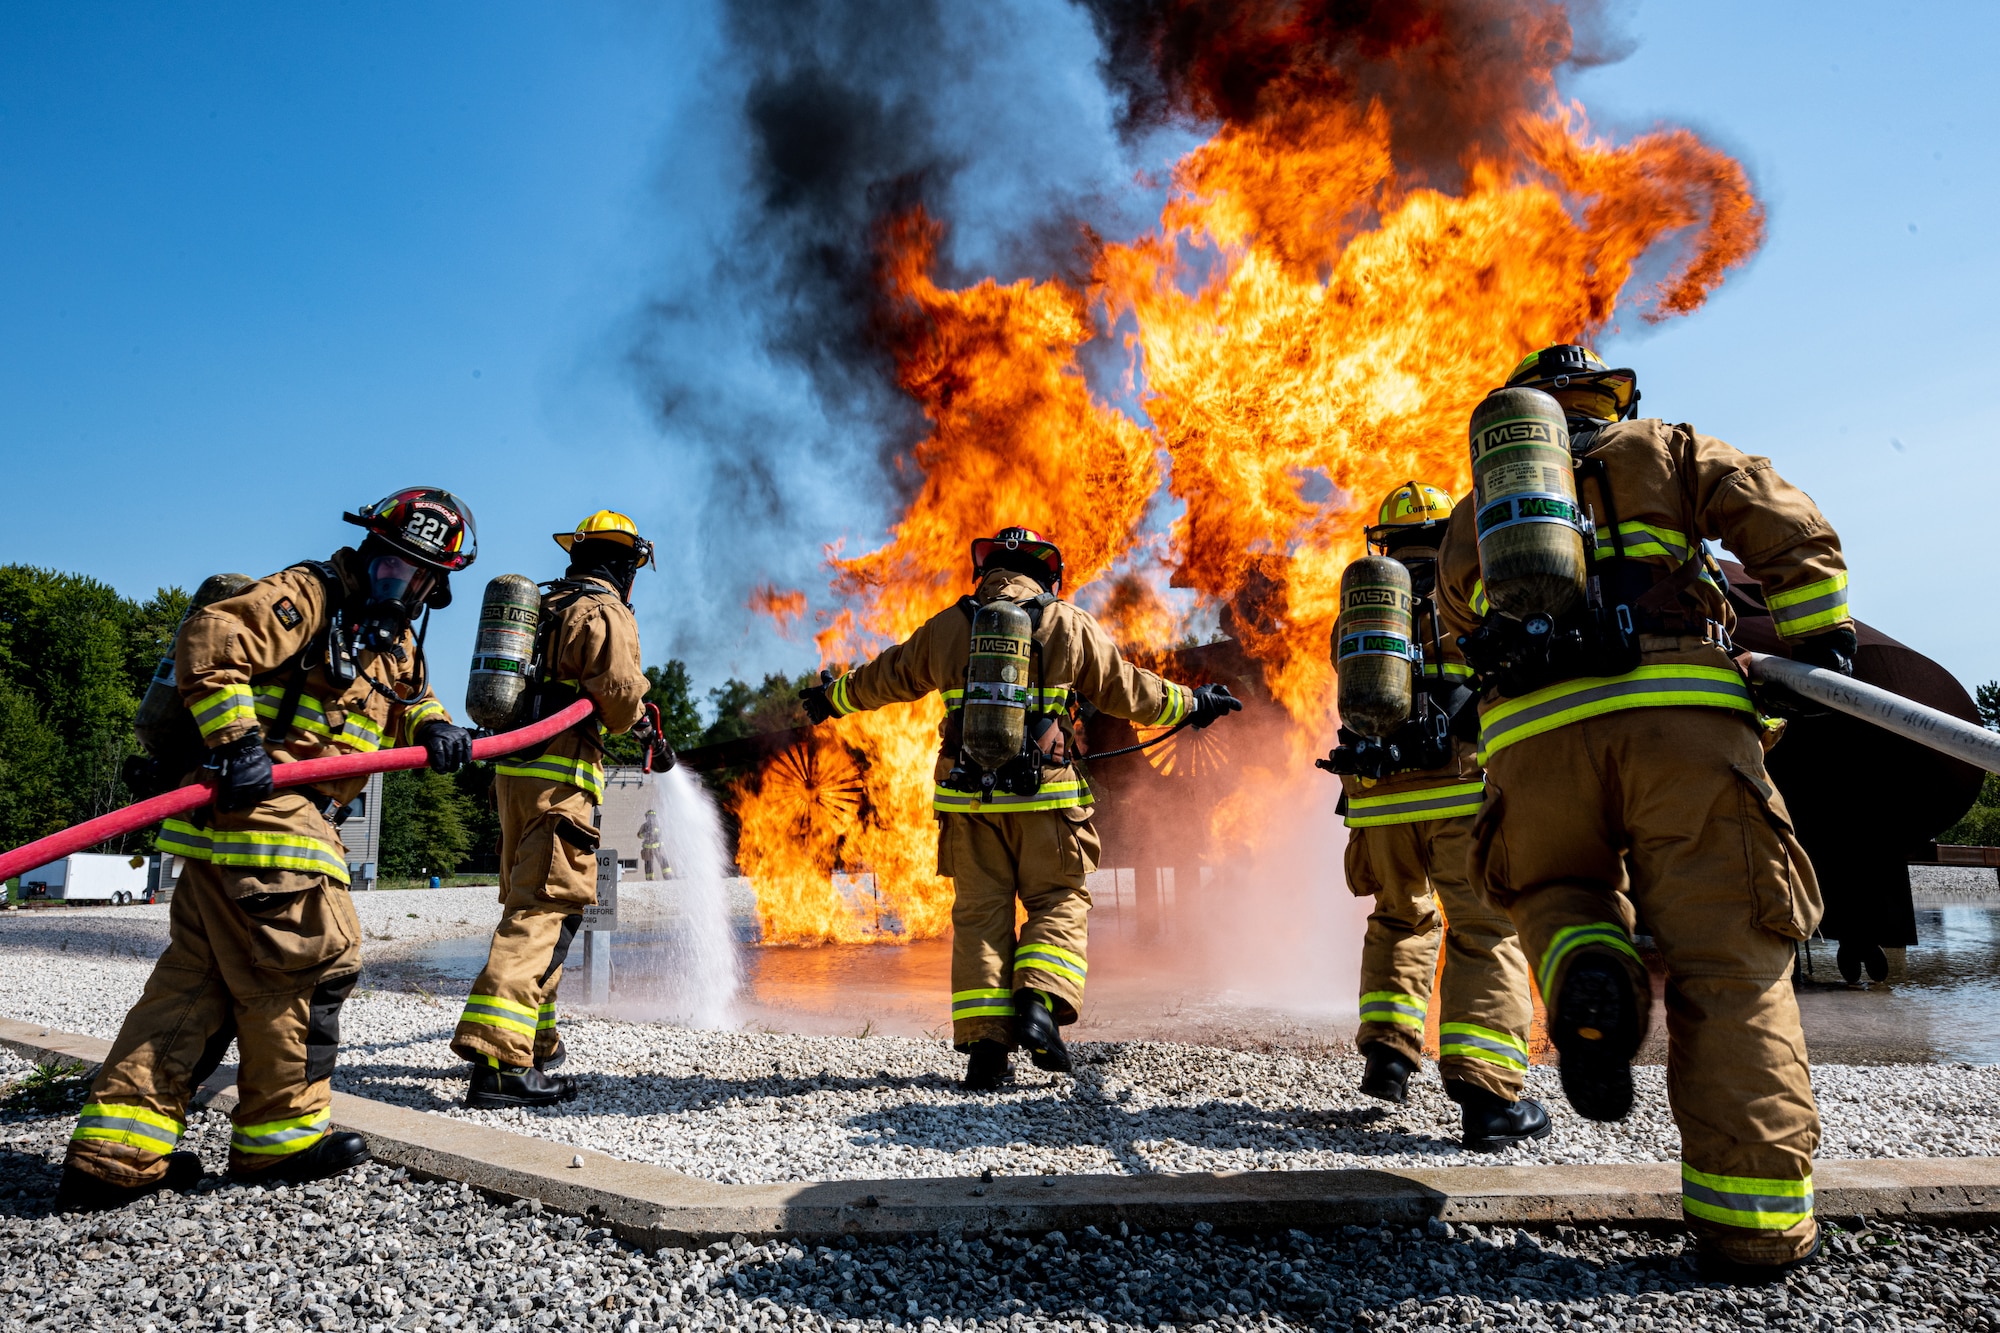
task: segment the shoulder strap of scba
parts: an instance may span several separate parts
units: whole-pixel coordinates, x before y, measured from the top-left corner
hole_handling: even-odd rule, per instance
[[[315,575],[321,582],[323,594],[323,619],[319,627],[311,634],[294,662],[290,664],[285,691],[266,737],[272,743],[283,744],[292,728],[303,692],[306,677],[315,661],[325,654],[335,609],[346,591],[337,568],[331,561],[308,559],[294,563],[289,569],[303,569]],[[282,667],[262,677],[268,679],[287,669]]]

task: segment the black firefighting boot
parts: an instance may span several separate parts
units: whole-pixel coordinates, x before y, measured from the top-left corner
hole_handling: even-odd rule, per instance
[[[301,1184],[338,1175],[372,1159],[362,1134],[350,1132],[330,1132],[310,1147],[284,1158],[274,1166],[253,1170],[230,1169],[230,1178],[234,1183],[272,1186],[290,1184]]]
[[[1402,1104],[1406,1101],[1408,1080],[1419,1067],[1405,1055],[1384,1043],[1370,1041],[1361,1048],[1366,1061],[1366,1068],[1358,1089],[1365,1095],[1396,1104]]]
[[[57,1213],[91,1213],[118,1208],[162,1190],[184,1192],[194,1187],[204,1174],[200,1157],[192,1151],[177,1151],[166,1155],[166,1172],[154,1181],[143,1185],[129,1186],[106,1181],[71,1164],[65,1164],[52,1207]]]
[[[574,1080],[560,1076],[551,1076],[532,1066],[524,1067],[488,1062],[472,1064],[470,1082],[463,1105],[468,1108],[496,1108],[548,1106],[574,1099],[577,1094],[577,1086]]]
[[[1526,1141],[1546,1137],[1552,1130],[1546,1110],[1536,1101],[1526,1097],[1509,1101],[1468,1081],[1445,1080],[1445,1093],[1462,1107],[1462,1146],[1469,1151],[1496,1152]]]
[[[1824,1246],[1824,1230],[1815,1235],[1812,1249],[1802,1257],[1778,1264],[1751,1264],[1729,1258],[1698,1242],[1696,1252],[1696,1266],[1702,1280],[1742,1287],[1769,1285],[1783,1281],[1787,1276],[1813,1263],[1820,1255]]]
[[[1017,1044],[1029,1053],[1032,1062],[1036,1067],[1049,1072],[1073,1073],[1073,1061],[1061,1037],[1048,998],[1036,990],[1026,989],[1014,993],[1015,1010],[1014,1033]]]
[[[1859,985],[1864,970],[1871,981],[1882,982],[1887,978],[1888,958],[1880,945],[1873,942],[1860,942],[1841,940],[1838,945],[1836,960],[1838,968],[1844,980],[1851,985]]]
[[[560,1068],[566,1061],[567,1055],[565,1046],[559,1036],[555,1047],[546,1055],[538,1055],[534,1058],[533,1067],[545,1073]]]
[[[1557,998],[1550,1036],[1559,1053],[1563,1091],[1572,1108],[1585,1118],[1602,1122],[1621,1121],[1631,1110],[1634,1095],[1630,1064],[1640,1041],[1639,1013],[1628,973],[1616,959],[1601,953],[1583,953],[1570,965]]]
[[[967,1072],[960,1086],[964,1090],[971,1092],[993,1091],[1012,1079],[1010,1050],[999,1041],[981,1039],[970,1044]]]

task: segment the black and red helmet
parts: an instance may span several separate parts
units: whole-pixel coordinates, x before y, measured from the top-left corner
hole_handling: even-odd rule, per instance
[[[364,528],[407,557],[447,574],[465,569],[476,559],[476,524],[471,510],[462,499],[439,487],[413,487],[398,490],[375,504],[362,507],[359,513],[344,513],[343,520]]]
[[[1024,527],[1014,526],[1003,529],[993,537],[974,540],[971,545],[971,555],[975,579],[991,568],[1009,569],[1039,579],[1050,592],[1059,591],[1064,575],[1063,557],[1059,548],[1044,536]]]

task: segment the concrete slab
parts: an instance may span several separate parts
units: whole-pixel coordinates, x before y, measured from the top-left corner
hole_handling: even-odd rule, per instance
[[[336,1092],[332,1111],[336,1126],[366,1134],[376,1158],[424,1176],[464,1182],[496,1197],[534,1199],[557,1211],[594,1220],[626,1241],[649,1248],[741,1237],[819,1240],[846,1235],[1024,1232],[1129,1224],[1150,1229],[1186,1229],[1201,1221],[1225,1230],[1319,1229],[1347,1224],[1412,1226],[1432,1218],[1483,1225],[1595,1224],[1670,1225],[1680,1221],[1679,1174],[1675,1164],[1455,1167],[1414,1170],[1271,1171],[1138,1176],[1089,1175],[725,1185],[465,1121]],[[1819,1214],[1830,1219],[1888,1218],[1941,1225],[1988,1226],[2000,1223],[2000,1158],[1822,1161],[1815,1173]],[[109,1042],[0,1018],[0,1045],[32,1059],[101,1064]],[[235,1105],[221,1070],[204,1089],[216,1110]]]

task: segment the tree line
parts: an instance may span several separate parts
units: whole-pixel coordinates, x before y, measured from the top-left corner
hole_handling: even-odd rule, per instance
[[[168,654],[191,593],[178,587],[162,587],[146,600],[134,600],[91,577],[19,564],[0,566],[0,847],[14,847],[133,801],[120,775],[125,759],[139,750],[131,725],[160,658]],[[448,777],[422,769],[385,775],[378,872],[386,877],[497,868],[498,822],[491,798],[492,768],[473,766]],[[705,693],[713,720],[704,723],[687,666],[677,658],[645,670],[669,740],[683,750],[804,723],[795,692],[815,676],[768,675],[757,686],[733,678]],[[129,835],[96,850],[129,853],[151,850],[154,829]],[[608,763],[639,763],[637,744],[623,736],[610,739]]]

